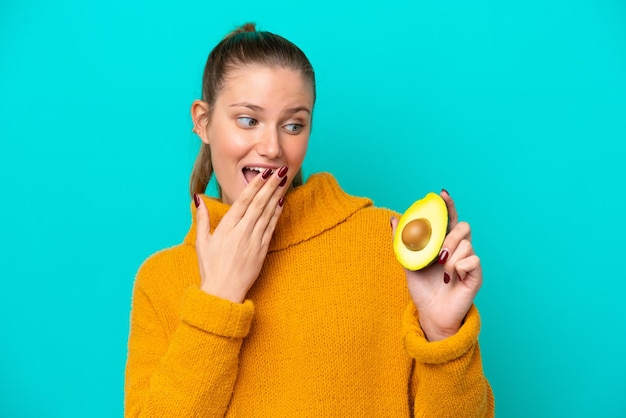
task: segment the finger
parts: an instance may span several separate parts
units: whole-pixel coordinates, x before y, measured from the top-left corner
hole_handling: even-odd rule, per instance
[[[234,201],[230,209],[221,221],[229,226],[234,227],[248,210],[249,207],[260,190],[266,185],[267,181],[273,173],[273,170],[267,168],[267,170],[253,178],[240,194],[238,198]]]
[[[455,265],[455,269],[458,279],[461,281],[472,284],[478,289],[482,286],[482,269],[480,260],[478,256],[474,254],[458,261]],[[475,283],[471,283],[471,279],[475,279],[477,281]]]
[[[473,248],[470,241],[463,239],[459,244],[456,249],[451,255],[448,261],[444,265],[444,275],[448,274],[448,278],[453,278],[455,277],[462,280],[464,276],[460,276],[456,274],[457,270],[457,263],[466,258],[474,255]]]
[[[196,248],[202,248],[207,243],[210,236],[210,219],[208,211],[205,203],[201,196],[195,193],[194,198],[194,202],[196,206]]]
[[[259,217],[254,226],[253,235],[251,235],[260,237],[263,243],[268,243],[268,239],[270,239],[279,216],[282,212],[285,200],[284,195],[287,190],[284,186],[287,182],[284,180],[288,178],[285,176],[280,182],[278,186],[270,197],[262,213]]]
[[[456,251],[457,247],[462,240],[471,240],[471,230],[470,225],[466,222],[459,222],[448,234],[444,240],[439,256],[438,260],[439,264],[443,264],[447,262],[448,258]]]
[[[458,222],[458,214],[453,200],[447,190],[443,189],[440,194],[445,202],[448,210],[449,224],[449,231],[455,228]]]
[[[390,220],[392,231],[392,241],[395,237],[396,231],[399,221],[395,216],[392,216]]]
[[[256,194],[253,200],[250,204],[242,221],[253,239],[261,239],[273,215],[279,206],[278,203],[286,190],[285,186],[288,180],[286,167],[281,167],[267,180],[267,184]]]
[[[275,209],[264,231],[262,236],[261,243],[263,248],[269,248],[270,243],[276,226],[279,218],[283,210],[285,201],[283,196],[281,196],[276,204]]]

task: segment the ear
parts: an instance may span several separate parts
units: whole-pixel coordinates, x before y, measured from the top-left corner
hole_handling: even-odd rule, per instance
[[[203,143],[209,144],[207,133],[207,129],[209,121],[209,108],[208,103],[201,100],[194,100],[191,106],[191,115],[193,126],[193,132],[199,136]]]

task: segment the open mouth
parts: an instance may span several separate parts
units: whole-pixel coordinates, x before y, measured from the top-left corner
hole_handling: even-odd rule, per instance
[[[258,175],[264,172],[267,168],[251,166],[247,166],[242,169],[242,171],[247,183],[249,183]]]

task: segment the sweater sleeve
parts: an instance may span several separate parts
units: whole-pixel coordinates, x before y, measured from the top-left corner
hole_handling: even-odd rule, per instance
[[[414,366],[411,385],[411,394],[414,401],[414,417],[494,417],[494,397],[490,386],[483,374],[478,338],[480,327],[480,319],[476,307],[472,306],[460,330],[454,335],[441,341],[428,342],[419,324],[417,310],[411,302],[403,317],[403,331],[406,350],[414,360]]]
[[[243,339],[249,331],[254,311],[253,302],[247,301],[240,305],[207,294],[194,285],[185,291],[180,308],[180,320],[169,326],[160,309],[161,304],[154,292],[149,292],[142,286],[143,278],[139,272],[133,294],[125,389],[125,417],[189,417],[196,416],[223,417],[231,397],[238,370],[238,358]]]

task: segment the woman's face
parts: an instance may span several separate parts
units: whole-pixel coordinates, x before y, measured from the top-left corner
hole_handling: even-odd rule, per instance
[[[283,166],[288,166],[288,185],[301,166],[307,149],[311,126],[313,106],[313,93],[311,84],[298,71],[277,67],[270,67],[259,65],[249,65],[229,72],[215,102],[206,131],[201,136],[202,140],[210,146],[214,173],[221,188],[223,203],[232,204],[253,177],[268,168],[275,170]]]

